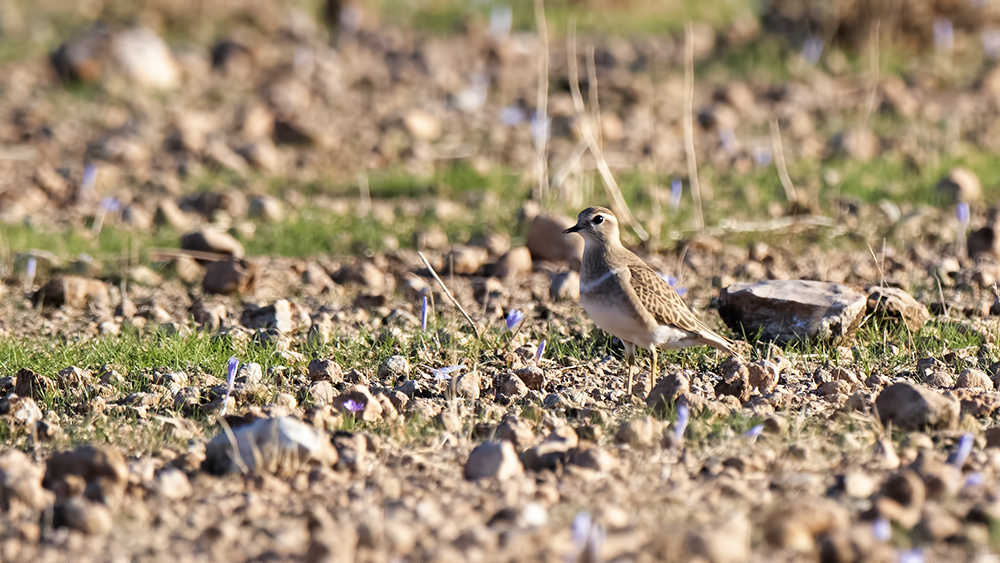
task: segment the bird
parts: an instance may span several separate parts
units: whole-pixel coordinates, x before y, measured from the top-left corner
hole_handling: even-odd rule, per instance
[[[655,384],[657,374],[657,349],[679,349],[706,344],[738,358],[734,342],[715,332],[699,320],[670,285],[640,258],[621,244],[618,218],[610,209],[594,205],[580,212],[575,225],[562,232],[568,235],[574,233],[581,235],[585,242],[580,274],[580,301],[586,312],[598,327],[621,340],[627,352],[628,368],[628,395],[632,393],[636,347],[651,351],[650,390]]]

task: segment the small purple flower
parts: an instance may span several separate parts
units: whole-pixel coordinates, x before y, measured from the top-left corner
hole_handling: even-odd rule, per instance
[[[236,357],[232,356],[228,361],[227,370],[227,378],[226,382],[227,388],[227,394],[230,393],[233,387],[236,375],[237,375],[240,363]]]
[[[98,168],[93,164],[87,164],[85,167],[83,177],[81,183],[81,191],[85,193],[91,192],[96,184],[98,173]]]
[[[736,149],[737,140],[732,129],[726,128],[719,131],[719,137],[723,149],[727,151],[732,151]]]
[[[968,202],[960,202],[957,207],[957,217],[963,227],[967,227],[970,221],[970,208]]]
[[[755,162],[758,166],[766,166],[771,164],[772,160],[772,155],[770,150],[765,148],[759,148],[755,150],[754,149],[753,158]]]
[[[228,361],[227,369],[226,390],[222,402],[221,416],[225,416],[227,410],[228,404],[234,384],[235,378],[240,364],[238,360],[234,355]]]
[[[888,519],[884,517],[878,517],[873,524],[873,534],[876,540],[881,541],[889,541],[891,538],[891,525]]]
[[[683,439],[684,434],[688,425],[690,416],[690,409],[685,405],[679,405],[677,411],[677,417],[674,428],[674,438],[679,441],[679,440]]]
[[[526,315],[519,309],[512,309],[508,314],[505,319],[505,326],[508,331],[512,331],[516,326],[522,322]]]
[[[986,57],[990,59],[995,59],[1000,58],[1000,30],[993,29],[983,30],[981,37],[983,50]]]
[[[117,197],[104,197],[102,201],[101,207],[105,213],[114,213],[118,211],[121,207],[120,202]]]
[[[421,322],[421,331],[427,331],[428,309],[428,300],[426,295],[422,299]]]
[[[592,524],[592,518],[589,512],[581,511],[574,518],[572,524],[572,540],[579,550],[583,549],[589,536]]]
[[[763,424],[758,424],[753,427],[747,431],[742,435],[754,442],[762,433],[764,428]]]
[[[983,485],[985,482],[985,478],[982,473],[975,472],[970,474],[966,479],[963,485],[963,488],[977,487]]]
[[[822,38],[815,36],[811,36],[805,40],[801,52],[801,56],[811,64],[816,64],[822,54],[824,46]]]
[[[925,563],[924,550],[917,548],[912,549],[900,552],[898,559],[899,563]]]
[[[954,47],[954,29],[951,20],[944,18],[938,18],[933,23],[933,31],[936,48],[940,51],[951,51]]]
[[[353,413],[363,410],[365,407],[365,403],[362,401],[356,401],[352,399],[347,399],[343,404],[344,408]]]
[[[431,374],[432,374],[435,380],[451,380],[451,373],[459,370],[465,367],[462,364],[458,365],[448,366],[431,370]]]
[[[547,342],[548,341],[543,339],[538,346],[535,353],[534,358],[534,363],[537,367],[544,354]]]
[[[671,187],[670,206],[675,210],[679,207],[683,190],[683,185],[680,179],[673,179],[671,183]]]
[[[973,434],[967,433],[960,438],[957,448],[949,457],[948,462],[956,467],[961,468],[965,463],[972,451],[974,444]]]
[[[32,256],[27,259],[26,268],[26,283],[29,288],[33,286],[34,279],[36,275],[37,267],[37,262],[36,258]]]
[[[515,105],[511,105],[500,110],[500,119],[503,124],[507,126],[516,126],[521,124],[525,118],[525,113],[522,109]]]
[[[532,138],[536,147],[544,144],[548,141],[550,133],[551,118],[547,116],[539,116],[537,113],[531,117],[531,126]]]

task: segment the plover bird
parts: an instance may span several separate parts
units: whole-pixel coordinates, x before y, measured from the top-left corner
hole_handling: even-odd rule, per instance
[[[740,355],[734,350],[734,343],[710,329],[696,317],[673,288],[640,258],[621,244],[618,220],[612,211],[603,207],[590,207],[579,213],[577,224],[565,230],[563,234],[578,233],[586,240],[580,275],[580,301],[587,313],[599,328],[619,338],[626,348],[628,363],[628,394],[632,393],[633,373],[636,347],[649,350],[651,355],[650,390],[654,386],[657,376],[657,349],[679,349],[701,345],[708,345],[734,356]]]

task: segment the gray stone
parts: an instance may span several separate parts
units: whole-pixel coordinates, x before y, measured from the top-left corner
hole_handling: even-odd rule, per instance
[[[739,334],[755,335],[760,333],[761,339],[782,342],[811,339],[836,340],[851,336],[861,323],[866,309],[867,299],[865,295],[844,285],[825,282],[802,280],[773,280],[753,283],[736,283],[720,291],[720,315],[729,327]]]
[[[901,289],[889,287],[873,287],[868,289],[867,312],[881,318],[894,320],[903,322],[912,332],[918,331],[929,318],[930,314],[926,307],[915,299],[909,294]]]
[[[267,419],[258,419],[251,423],[233,429],[231,433],[222,431],[206,445],[206,457],[202,469],[212,473],[271,471],[281,472],[291,470],[313,461],[329,466],[337,462],[337,451],[333,447],[327,435],[293,418],[282,417]]]

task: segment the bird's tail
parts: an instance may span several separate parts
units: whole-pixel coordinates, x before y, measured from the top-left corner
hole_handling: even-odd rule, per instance
[[[702,330],[698,335],[702,342],[732,356],[742,358],[742,356],[737,350],[736,343],[704,326]]]

